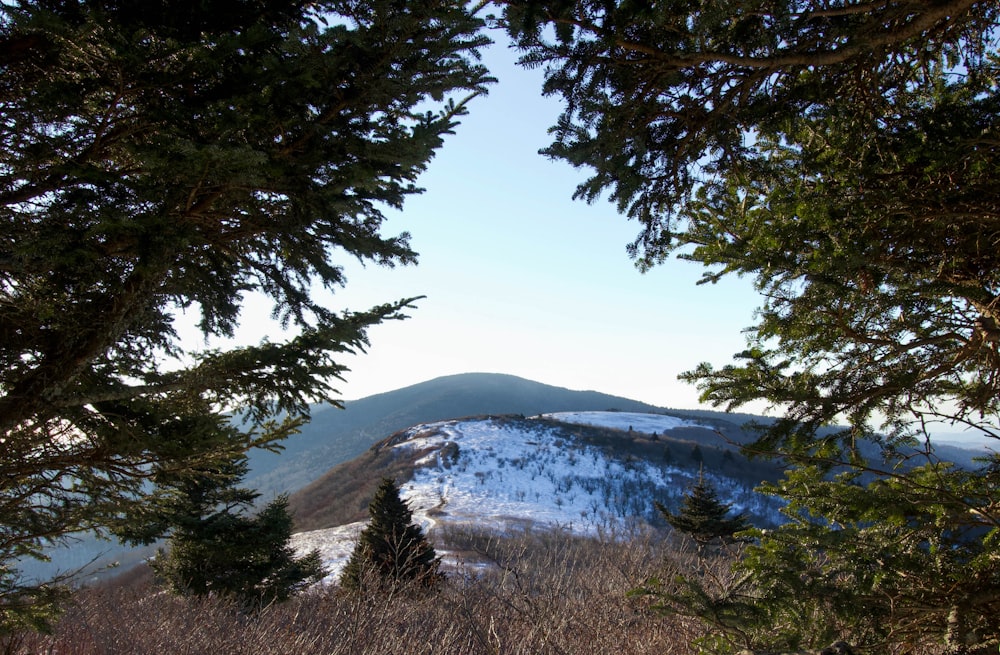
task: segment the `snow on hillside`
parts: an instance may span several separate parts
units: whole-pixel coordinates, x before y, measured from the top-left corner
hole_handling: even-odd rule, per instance
[[[569,439],[560,429],[541,423],[526,430],[523,424],[491,419],[475,419],[432,423],[412,427],[394,447],[422,452],[412,479],[401,486],[401,495],[434,542],[434,530],[443,525],[466,525],[503,531],[525,527],[556,527],[575,534],[594,535],[601,531],[626,530],[636,523],[644,523],[654,516],[653,499],[674,506],[692,482],[693,471],[637,459],[610,459],[598,449]],[[362,524],[358,524],[294,535],[293,544],[300,553],[317,548],[335,580],[349,555]],[[547,416],[562,421],[662,432],[688,423],[674,417],[620,413],[587,412]],[[735,486],[726,479],[712,479],[721,495],[739,508],[767,514],[775,510],[750,489]]]
[[[505,530],[511,523],[559,526],[575,532],[592,534],[616,519],[624,519],[632,512],[620,499],[617,508],[607,492],[612,486],[623,487],[630,482],[642,487],[649,480],[662,481],[671,474],[645,463],[635,463],[629,468],[607,459],[596,450],[585,448],[559,437],[554,430],[544,429],[528,432],[487,420],[431,425],[434,435],[406,442],[396,447],[403,448],[438,446],[438,450],[417,462],[423,466],[403,489],[404,497],[425,522],[431,525],[436,521],[427,515],[428,510],[439,512],[451,523],[469,522]],[[451,458],[446,454],[457,446],[457,457]]]
[[[698,423],[671,416],[645,413],[623,412],[581,411],[583,412],[563,412],[544,414],[545,417],[564,422],[624,430],[634,430],[642,433],[651,434],[655,433],[659,434],[680,427],[704,427]]]

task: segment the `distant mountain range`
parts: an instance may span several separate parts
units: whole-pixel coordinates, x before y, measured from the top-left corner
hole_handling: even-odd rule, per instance
[[[542,384],[509,375],[471,373],[443,377],[363,399],[345,402],[343,411],[327,403],[311,407],[311,421],[284,443],[284,450],[279,454],[258,450],[249,453],[250,472],[242,485],[259,490],[264,502],[281,493],[292,493],[309,484],[337,465],[355,458],[392,433],[420,423],[478,414],[533,414],[554,411],[617,409],[631,411],[657,411],[647,404],[592,391],[574,391]],[[121,560],[123,568],[151,551],[124,550],[116,544],[84,535],[68,546],[51,549],[52,563],[25,561],[21,572],[31,577],[46,577],[55,573],[106,565],[110,561]]]
[[[360,456],[335,467],[290,497],[290,505],[299,531],[333,527],[365,519],[369,500],[382,477],[392,477],[401,483],[418,477],[434,463],[430,460],[455,459],[470,456],[469,442],[482,452],[475,456],[480,486],[515,460],[514,469],[528,461],[542,462],[532,470],[542,479],[557,475],[568,488],[581,476],[593,478],[592,468],[600,463],[603,469],[601,486],[629,484],[632,515],[650,520],[653,506],[648,495],[665,485],[663,471],[671,471],[683,481],[665,494],[676,496],[701,469],[760,501],[752,489],[765,479],[776,480],[783,468],[769,461],[748,461],[719,429],[719,423],[658,412],[578,411],[526,416],[521,414],[479,416],[416,424],[383,439]],[[555,440],[563,451],[538,460],[537,443]],[[471,473],[449,484],[458,487],[469,484]],[[555,498],[538,498],[535,507],[553,504]],[[545,489],[519,478],[521,486]],[[458,488],[455,493],[468,494],[474,490]],[[443,434],[456,435],[451,439],[436,439]],[[641,469],[647,472],[635,479],[634,472]],[[625,474],[616,465],[626,461]],[[511,488],[502,488],[501,496],[511,493]],[[492,443],[479,435],[490,434]],[[620,488],[612,496],[626,493]],[[475,439],[461,438],[475,433]],[[519,516],[525,521],[533,520],[528,516]],[[776,520],[772,513],[766,520]]]
[[[328,404],[312,407],[312,420],[285,443],[285,449],[280,455],[257,450],[250,454],[251,471],[243,485],[260,491],[265,502],[280,493],[304,492],[293,497],[293,504],[300,512],[298,519],[303,529],[332,526],[363,513],[367,504],[366,485],[378,479],[379,472],[364,463],[377,458],[380,448],[374,446],[393,434],[416,425],[470,416],[505,415],[532,417],[544,413],[598,411],[652,413],[697,422],[701,427],[681,426],[671,431],[672,444],[657,445],[660,455],[668,446],[672,456],[686,457],[696,444],[700,445],[709,468],[751,437],[739,427],[748,420],[762,417],[703,410],[677,410],[658,408],[641,402],[592,391],[577,391],[551,386],[508,375],[472,373],[444,377],[347,403],[342,411]],[[102,562],[122,556],[121,547],[86,536],[68,547],[53,549],[50,567],[27,562],[23,570],[26,575],[44,577],[55,571],[74,571],[100,556]],[[342,517],[306,509],[309,494],[326,499],[319,504],[346,510]],[[974,451],[946,447],[941,456],[962,463],[970,462]],[[344,463],[351,463],[337,473],[331,470]],[[133,562],[141,556],[133,553]]]
[[[292,544],[302,552],[318,549],[334,580],[351,551],[367,516],[367,506],[381,478],[393,477],[401,487],[401,495],[443,556],[447,567],[481,566],[468,552],[458,554],[454,535],[480,529],[500,536],[530,530],[553,530],[577,536],[628,535],[634,530],[667,527],[654,505],[655,500],[677,511],[685,493],[699,478],[710,484],[723,502],[746,514],[759,527],[773,526],[783,521],[780,500],[757,493],[754,488],[763,480],[776,480],[782,471],[772,463],[747,461],[715,431],[714,426],[661,413],[586,411],[564,412],[527,417],[512,415],[472,417],[418,424],[382,440],[362,456],[342,464],[292,496],[290,504],[300,530]]]
[[[573,411],[616,411],[664,414],[695,420],[717,431],[734,444],[746,443],[752,437],[740,427],[750,421],[767,422],[771,419],[755,415],[704,410],[683,410],[658,407],[630,399],[592,391],[578,391],[547,385],[510,375],[486,373],[468,373],[442,377],[396,390],[345,403],[343,411],[329,405],[313,406],[311,422],[285,443],[285,449],[279,454],[263,451],[252,452],[246,486],[257,489],[266,500],[280,493],[292,493],[306,486],[335,466],[359,456],[388,435],[421,423],[471,416],[516,414],[530,416],[546,413]],[[939,456],[965,466],[971,466],[975,452],[957,445],[939,444]]]

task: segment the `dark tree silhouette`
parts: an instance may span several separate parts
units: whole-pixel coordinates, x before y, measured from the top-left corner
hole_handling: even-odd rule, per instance
[[[703,546],[717,540],[724,542],[736,541],[735,533],[751,527],[747,515],[743,513],[730,516],[732,505],[720,501],[714,488],[701,473],[697,482],[686,495],[678,513],[673,513],[661,503],[655,502],[656,508],[673,528],[686,534]]]
[[[675,256],[702,265],[704,283],[738,276],[753,280],[762,297],[743,350],[728,364],[706,362],[679,377],[699,386],[702,401],[731,410],[757,402],[778,410],[775,420],[756,424],[745,454],[781,459],[787,476],[762,490],[787,501],[785,524],[755,535],[735,573],[744,586],[720,601],[695,590],[680,602],[732,642],[733,650],[789,651],[830,642],[829,625],[849,626],[857,645],[874,652],[922,650],[996,654],[1000,636],[1000,499],[997,492],[1000,456],[992,453],[972,469],[944,461],[932,447],[940,430],[961,429],[1000,441],[1000,164],[999,3],[981,0],[648,2],[508,0],[502,16],[527,65],[545,71],[544,91],[564,101],[545,154],[587,172],[575,195],[586,202],[607,198],[642,227],[629,251],[645,269]],[[881,449],[868,457],[858,445],[867,439]]]
[[[341,586],[348,589],[361,590],[371,582],[395,584],[412,581],[427,587],[435,587],[444,577],[439,571],[440,559],[419,526],[412,522],[412,513],[407,504],[401,500],[398,487],[393,479],[383,478],[369,506],[370,522],[360,535],[359,540],[340,578]]]
[[[478,60],[484,22],[462,2],[219,0],[22,0],[0,3],[0,452],[0,630],[42,626],[58,607],[53,581],[31,581],[17,571],[25,558],[45,559],[47,546],[93,528],[132,540],[143,509],[180,477],[211,462],[226,461],[256,446],[272,448],[295,431],[317,401],[338,401],[335,386],[347,370],[340,357],[366,350],[368,327],[402,317],[414,299],[402,298],[369,308],[333,310],[326,295],[345,284],[344,260],[390,266],[416,263],[407,235],[386,233],[384,213],[420,191],[416,182],[466,109],[466,100],[483,91],[491,78]],[[244,302],[254,294],[265,301],[289,335],[217,350],[181,337],[180,315],[192,317],[207,342],[228,339],[245,319]],[[244,416],[237,431],[227,429],[231,409]]]
[[[162,519],[173,526],[168,551],[161,551],[151,565],[163,584],[172,592],[184,595],[217,594],[233,598],[246,609],[253,609],[287,599],[296,592],[323,578],[327,574],[317,550],[298,558],[291,546],[292,521],[286,496],[279,496],[254,516],[249,512],[259,494],[249,489],[237,487],[248,469],[245,457],[189,475],[180,481],[159,512]]]

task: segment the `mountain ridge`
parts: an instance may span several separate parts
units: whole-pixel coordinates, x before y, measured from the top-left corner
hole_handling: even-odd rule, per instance
[[[331,402],[311,406],[311,420],[285,442],[280,453],[258,450],[248,453],[250,471],[241,486],[258,490],[264,503],[282,493],[295,493],[339,464],[359,456],[388,435],[417,424],[468,415],[516,413],[532,414],[546,411],[600,409],[650,409],[649,404],[594,391],[576,391],[544,384],[511,375],[494,373],[464,373],[440,377],[356,400],[344,401],[344,410],[338,410]],[[149,549],[129,549],[88,534],[74,535],[70,544],[47,549],[52,562],[23,561],[20,570],[27,577],[42,579],[73,571],[92,571],[119,560],[123,569],[151,553]]]
[[[335,467],[363,455],[388,436],[418,424],[464,416],[510,414],[531,416],[547,412],[612,410],[648,412],[695,419],[711,427],[707,432],[691,432],[689,428],[681,428],[677,435],[693,443],[706,434],[718,431],[730,441],[729,447],[747,440],[750,436],[739,427],[747,420],[765,418],[708,410],[670,409],[594,391],[577,391],[536,382],[510,375],[491,373],[467,373],[441,377],[346,403],[342,412],[329,404],[314,406],[311,421],[285,443],[285,451],[279,454],[258,451],[250,453],[251,471],[242,486],[258,489],[264,502],[281,493],[295,493],[328,474]],[[75,571],[98,561],[98,565],[120,558],[124,550],[115,544],[82,534],[79,539],[64,547],[49,549],[53,563],[27,562],[22,571],[27,577],[47,578],[57,572]],[[977,452],[949,447],[949,456],[969,460]]]
[[[777,511],[781,503],[754,490],[761,481],[780,478],[782,468],[771,463],[747,461],[711,427],[663,413],[585,411],[548,413],[529,417],[518,415],[477,416],[419,424],[386,437],[357,459],[342,464],[290,497],[290,507],[296,519],[295,547],[302,553],[318,548],[334,579],[349,553],[356,535],[366,521],[368,503],[382,477],[394,478],[416,521],[448,551],[453,531],[490,529],[500,535],[518,531],[555,530],[575,535],[626,534],[633,530],[663,529],[667,526],[654,507],[654,500],[676,510],[685,491],[698,479],[708,480],[716,487],[721,498],[753,516],[757,525],[765,528],[783,521]],[[461,566],[451,555],[447,566]]]
[[[416,424],[465,416],[493,414],[534,414],[559,411],[607,410],[659,412],[670,411],[646,403],[595,391],[578,391],[532,381],[512,375],[495,373],[463,373],[434,378],[423,382],[344,403],[344,410],[339,410],[328,404],[313,406],[311,421],[284,444],[284,450],[279,454],[256,450],[250,454],[250,472],[245,483],[267,496],[296,491],[325,473],[329,468],[359,455],[385,436]]]

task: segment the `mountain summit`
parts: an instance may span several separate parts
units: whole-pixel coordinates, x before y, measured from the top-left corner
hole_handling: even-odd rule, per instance
[[[510,375],[486,373],[467,373],[437,378],[393,391],[345,402],[343,411],[327,403],[311,407],[312,420],[283,444],[284,450],[279,453],[258,450],[249,452],[250,472],[244,480],[244,486],[256,489],[265,500],[282,493],[292,493],[308,485],[337,465],[358,457],[388,435],[417,424],[472,415],[513,413],[533,416],[542,412],[616,409],[626,411],[659,411],[644,403],[593,391],[575,391],[543,384]],[[27,576],[43,579],[59,573],[86,568],[93,569],[114,560],[121,560],[123,568],[141,557],[139,550],[126,551],[124,547],[82,533],[72,544],[52,548],[48,553],[53,562],[24,561],[22,571]]]
[[[487,373],[466,373],[437,378],[400,389],[344,403],[344,410],[338,410],[329,404],[313,406],[311,422],[284,444],[284,450],[280,455],[260,450],[251,454],[251,472],[246,482],[266,496],[294,491],[310,483],[335,465],[354,458],[388,435],[416,424],[474,415],[522,414],[528,416],[545,412],[611,410],[646,412],[663,411],[645,403],[593,391],[576,391],[535,382],[510,375]]]

